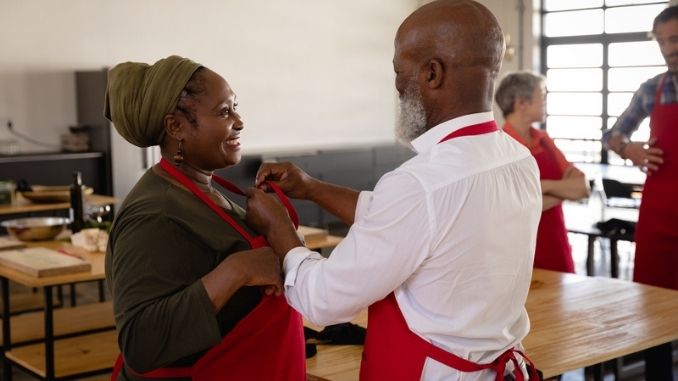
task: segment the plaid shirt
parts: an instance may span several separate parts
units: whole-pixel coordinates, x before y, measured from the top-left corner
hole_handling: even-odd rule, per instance
[[[629,137],[637,130],[640,124],[651,112],[654,106],[657,88],[662,77],[666,73],[662,73],[642,84],[635,93],[628,107],[618,118],[614,126],[603,135],[602,141],[606,145],[609,138],[613,135],[620,134]],[[665,80],[660,99],[660,104],[673,103],[678,102],[678,86],[676,74]]]

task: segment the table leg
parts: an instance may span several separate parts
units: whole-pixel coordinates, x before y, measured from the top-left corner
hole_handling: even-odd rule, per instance
[[[592,235],[588,235],[588,244],[587,251],[586,266],[586,270],[587,276],[595,276],[594,259],[594,245],[596,237]]]
[[[619,278],[619,259],[617,247],[617,239],[613,238],[610,238],[610,256],[611,278]]]
[[[2,288],[2,304],[3,308],[2,317],[2,323],[3,341],[2,346],[3,380],[10,381],[12,380],[12,366],[5,356],[5,352],[9,351],[11,348],[10,312],[9,280],[4,277],[0,277],[0,284]]]
[[[70,303],[71,307],[72,307],[76,306],[77,302],[75,285],[76,284],[72,283],[68,286],[70,286]]]
[[[53,319],[52,286],[44,286],[45,302],[44,324],[45,340],[45,379],[51,381],[55,379],[54,358],[54,342]]]
[[[105,299],[104,280],[99,280],[97,281],[98,285],[99,299],[100,302],[104,302],[105,300]]]

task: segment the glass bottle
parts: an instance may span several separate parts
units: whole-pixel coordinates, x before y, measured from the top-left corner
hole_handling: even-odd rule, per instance
[[[71,224],[71,229],[72,233],[76,233],[83,229],[84,225],[84,213],[83,190],[81,174],[79,171],[73,172],[73,178],[70,190],[70,200],[71,206],[70,210]]]

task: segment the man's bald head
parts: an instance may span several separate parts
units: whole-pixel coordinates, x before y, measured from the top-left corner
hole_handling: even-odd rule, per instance
[[[426,112],[427,129],[450,119],[466,114],[491,110],[494,81],[500,68],[504,50],[503,34],[494,15],[484,6],[472,0],[438,0],[422,6],[405,19],[398,30],[395,41],[394,66],[397,74],[396,86],[401,96],[408,92],[410,87],[414,85],[421,94]]]
[[[503,34],[494,15],[482,5],[474,1],[468,0],[441,0],[432,2],[421,7],[409,16],[401,25],[397,34],[397,42],[402,49],[410,50],[411,54],[418,55],[420,59],[439,57],[447,60],[450,64],[462,66],[483,66],[491,70],[499,71],[504,49]]]

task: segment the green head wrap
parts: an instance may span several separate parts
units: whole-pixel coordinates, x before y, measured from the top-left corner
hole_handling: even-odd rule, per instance
[[[189,59],[176,56],[170,56],[150,65],[143,63],[127,62],[116,65],[109,73],[104,110],[104,116],[113,123],[119,134],[129,142],[140,147],[146,147],[159,144],[164,136],[164,116],[170,113],[175,109],[183,89],[194,73],[201,65]]]

